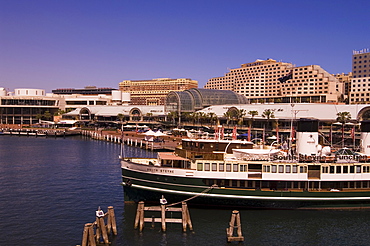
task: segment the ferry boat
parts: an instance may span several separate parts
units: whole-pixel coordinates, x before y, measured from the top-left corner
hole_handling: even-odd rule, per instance
[[[252,142],[241,140],[182,139],[182,144],[173,153],[159,152],[157,158],[135,158],[121,157],[121,166],[125,199],[136,201],[157,202],[164,196],[169,203],[173,203],[186,200],[189,204],[211,207],[236,207],[248,209],[357,209],[370,208],[370,121],[361,121],[361,131],[362,153],[358,153],[346,147],[333,153],[329,146],[323,146],[319,144],[318,120],[312,119],[300,119],[298,123],[295,147],[288,150],[276,148],[255,149]]]

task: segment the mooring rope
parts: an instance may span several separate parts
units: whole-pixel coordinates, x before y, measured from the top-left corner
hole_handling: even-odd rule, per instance
[[[194,196],[179,202],[173,203],[165,206],[167,207],[174,206],[179,204],[183,202],[186,202],[195,198],[207,192],[216,187],[218,186],[215,184],[213,184],[213,185],[209,187],[200,193]]]

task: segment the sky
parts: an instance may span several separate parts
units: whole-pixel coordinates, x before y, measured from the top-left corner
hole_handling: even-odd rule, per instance
[[[0,86],[12,91],[17,88],[30,88],[45,89],[47,93],[59,88],[82,88],[86,86],[109,87],[118,89],[119,82],[126,80],[140,80],[160,78],[188,78],[197,80],[201,89],[210,78],[224,76],[228,70],[259,59],[272,59],[292,63],[298,66],[319,65],[331,74],[351,72],[352,51],[370,48],[370,1],[366,0],[281,0],[277,1],[265,0],[256,1],[248,0],[83,0],[0,0]]]

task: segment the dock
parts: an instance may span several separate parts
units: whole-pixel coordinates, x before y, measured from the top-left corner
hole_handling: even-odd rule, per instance
[[[182,137],[165,136],[160,138],[164,141],[149,141],[145,140],[144,135],[139,133],[134,132],[100,131],[94,131],[82,130],[81,134],[83,136],[98,140],[111,142],[116,143],[122,143],[129,146],[137,147],[153,151],[174,151],[176,147],[180,145],[182,141]]]
[[[21,136],[25,136],[46,137],[63,137],[79,135],[81,134],[81,131],[77,130],[57,129],[45,129],[25,128],[1,128],[0,131],[2,135]]]

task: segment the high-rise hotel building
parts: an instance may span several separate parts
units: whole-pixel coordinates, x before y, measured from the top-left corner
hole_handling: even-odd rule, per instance
[[[210,78],[204,88],[209,89],[216,89],[231,90],[246,96],[252,102],[284,102],[282,103],[299,102],[323,103],[330,102],[338,102],[341,98],[342,91],[338,90],[338,83],[340,83],[337,78],[317,65],[313,65],[297,67],[290,63],[282,62],[271,59],[265,60],[257,60],[251,63],[242,64],[240,68],[232,69],[222,77]]]
[[[358,51],[353,51],[352,60],[352,78],[350,98],[350,104],[366,103],[370,103],[370,53],[369,49],[365,49]]]
[[[173,79],[167,78],[158,78],[160,79],[144,80],[125,80],[119,83],[119,90],[125,92],[129,92],[131,96],[131,105],[164,105],[165,100],[168,93],[172,91],[183,91],[189,89],[198,87],[198,81],[193,80],[186,78]]]

